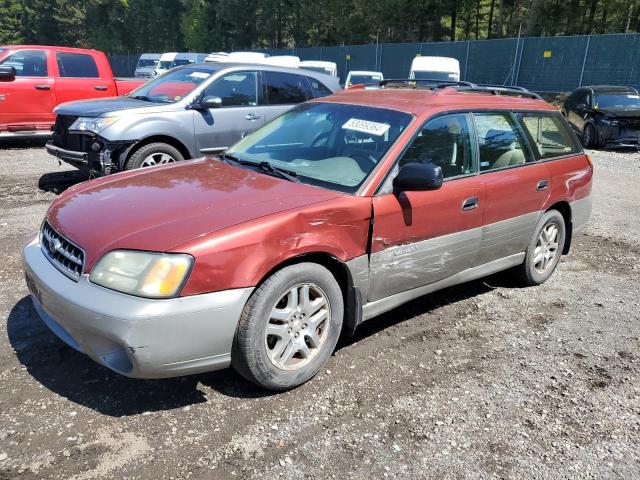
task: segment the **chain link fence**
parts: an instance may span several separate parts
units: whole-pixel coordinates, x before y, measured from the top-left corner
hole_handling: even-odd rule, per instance
[[[385,43],[361,45],[261,50],[272,55],[297,55],[302,60],[321,60],[335,62],[342,82],[350,70],[365,70],[382,71],[386,78],[408,78],[412,60],[417,56],[444,56],[456,58],[460,61],[461,79],[477,83],[488,83],[502,85],[517,85],[541,92],[557,92],[570,91],[582,85],[613,84],[640,87],[640,33],[560,37],[535,37],[470,41],[419,43]],[[138,55],[127,54],[108,55],[116,76],[133,76]]]

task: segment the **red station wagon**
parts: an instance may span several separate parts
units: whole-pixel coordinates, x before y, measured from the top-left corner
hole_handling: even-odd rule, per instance
[[[182,375],[234,366],[245,378],[273,391],[292,388],[312,378],[329,358],[341,333],[350,334],[362,322],[424,294],[510,268],[528,286],[546,282],[569,247],[573,236],[586,224],[591,210],[592,165],[560,113],[532,92],[462,84],[424,87],[390,84],[379,90],[354,90],[302,104],[240,141],[219,158],[208,158],[118,174],[74,186],[54,200],[38,234],[23,249],[26,277],[35,308],[44,321],[63,341],[108,368],[131,377],[152,378]]]

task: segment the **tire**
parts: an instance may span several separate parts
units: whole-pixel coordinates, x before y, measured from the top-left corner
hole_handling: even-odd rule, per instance
[[[125,170],[129,170],[165,164],[184,160],[183,155],[174,147],[165,143],[158,142],[144,145],[135,150],[128,159],[125,164]]]
[[[587,124],[584,128],[582,136],[582,143],[584,148],[595,148],[598,144],[597,136],[597,132],[595,128],[592,124]]]
[[[564,217],[556,210],[550,210],[543,215],[539,220],[531,240],[525,253],[525,259],[522,265],[516,268],[516,272],[520,280],[527,286],[533,286],[542,284],[550,277],[555,270],[561,258],[566,236],[566,228]],[[553,230],[552,226],[556,226],[555,242],[552,242],[553,237],[547,241],[546,239]],[[551,258],[545,255],[546,252],[553,254]],[[540,259],[540,254],[542,254],[543,260]],[[548,242],[546,246],[544,242]]]
[[[310,263],[301,263],[286,267],[274,273],[251,295],[242,313],[236,332],[232,349],[231,363],[235,370],[248,380],[263,388],[276,391],[282,391],[297,387],[314,377],[333,353],[342,327],[344,308],[342,292],[331,272],[321,265]],[[302,306],[304,302],[295,302],[305,298],[305,285],[308,298],[312,301],[307,307],[296,310],[297,306]],[[267,334],[267,326],[273,334]],[[316,319],[315,327],[310,321]]]

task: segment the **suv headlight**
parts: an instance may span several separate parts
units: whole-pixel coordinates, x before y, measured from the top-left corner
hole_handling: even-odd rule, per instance
[[[136,251],[116,250],[106,254],[93,269],[89,277],[90,281],[107,288],[131,295],[150,298],[168,298],[176,296],[186,280],[193,263],[193,257],[186,254],[173,254],[155,253]]]
[[[69,127],[69,131],[85,131],[94,133],[98,133],[103,130],[117,121],[121,117],[99,117],[95,118],[91,117],[80,117]]]

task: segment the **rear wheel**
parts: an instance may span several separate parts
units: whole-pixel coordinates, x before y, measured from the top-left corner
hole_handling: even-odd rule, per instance
[[[315,263],[302,263],[283,268],[272,275],[253,293],[245,306],[236,332],[232,353],[232,366],[245,378],[262,387],[272,390],[286,390],[300,385],[315,376],[333,352],[340,334],[343,318],[343,299],[341,290],[333,275],[325,268]]]
[[[532,286],[544,283],[552,274],[556,268],[560,260],[564,246],[566,235],[566,228],[564,218],[557,210],[550,210],[540,218],[526,252],[525,260],[521,266],[517,267],[517,273],[521,280],[527,285]]]
[[[165,143],[157,142],[144,145],[136,150],[129,158],[125,165],[125,170],[128,170],[147,167],[162,165],[184,160],[182,154],[174,147]]]
[[[592,148],[596,147],[598,143],[597,138],[597,133],[594,126],[591,124],[587,124],[584,128],[582,138],[582,143],[585,148]]]

